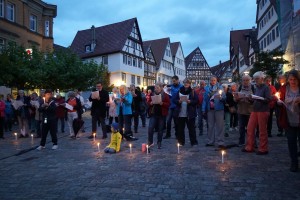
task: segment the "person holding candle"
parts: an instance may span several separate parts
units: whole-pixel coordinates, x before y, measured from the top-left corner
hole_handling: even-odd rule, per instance
[[[269,87],[271,94],[272,97],[269,103],[270,110],[270,114],[268,120],[268,124],[267,129],[268,133],[268,137],[272,137],[272,129],[273,119],[273,115],[276,103],[277,97],[275,95],[276,91],[277,92],[275,88],[272,84],[272,78],[270,76],[266,76],[265,80],[265,84]]]
[[[258,150],[256,154],[259,155],[263,155],[268,154],[268,139],[267,124],[270,110],[269,103],[272,97],[271,96],[269,87],[264,83],[264,73],[261,71],[257,71],[253,76],[254,82],[255,80],[256,86],[255,93],[256,97],[255,99],[251,96],[253,100],[253,110],[251,113],[247,127],[247,139],[246,143],[245,148],[242,149],[242,152],[254,152],[255,142],[255,130],[258,124],[259,130],[259,145]]]
[[[93,93],[98,93],[97,97],[96,97],[91,94],[88,100],[92,102],[91,112],[92,118],[92,132],[90,136],[87,138],[92,139],[94,138],[93,133],[96,133],[97,131],[97,124],[98,120],[100,122],[103,134],[102,139],[103,139],[107,138],[107,134],[105,121],[106,113],[106,104],[109,100],[109,93],[105,90],[103,89],[102,82],[98,82],[96,85],[96,91]]]
[[[42,129],[42,136],[40,144],[40,146],[36,149],[40,151],[44,148],[45,148],[46,140],[49,130],[50,132],[50,133],[53,145],[51,149],[56,150],[58,147],[57,141],[58,143],[57,135],[56,131],[57,131],[56,109],[55,99],[53,99],[52,94],[52,90],[45,90],[45,102],[40,106],[38,110],[42,113],[42,124],[43,122]]]
[[[170,105],[170,101],[169,96],[163,90],[163,84],[161,83],[157,83],[156,82],[154,91],[151,96],[157,95],[161,95],[161,102],[158,104],[153,104],[152,99],[153,98],[149,98],[147,101],[148,106],[149,104],[149,114],[150,118],[148,130],[148,145],[149,147],[153,146],[153,138],[154,130],[157,126],[158,128],[157,143],[158,150],[159,148],[160,150],[162,141],[164,124],[166,116],[168,115],[168,110]]]
[[[275,112],[276,120],[277,124],[278,132],[277,136],[280,137],[284,136],[283,135],[284,129],[280,126],[279,122],[279,118],[280,106],[279,107],[276,103],[275,108]],[[286,76],[284,75],[279,75],[278,77],[278,81],[275,85],[276,91],[277,89],[278,93],[281,88],[282,87],[286,85]],[[281,97],[276,97],[279,98]]]
[[[224,91],[223,92],[222,87],[217,81],[217,77],[213,75],[210,79],[210,84],[205,87],[205,91],[204,96],[202,107],[202,111],[204,115],[207,115],[208,129],[208,137],[206,147],[213,146],[215,145],[215,138],[219,148],[224,148],[224,103],[226,99],[226,95]]]
[[[127,87],[125,85],[121,85],[119,89],[120,91],[117,98],[114,100],[117,106],[117,111],[119,123],[119,130],[120,132],[127,141],[137,140],[137,138],[133,137],[133,134],[131,130],[132,109],[131,105],[133,100],[132,93],[128,91]],[[124,126],[124,130],[123,128]]]
[[[117,124],[118,123],[118,119],[117,110],[116,112],[117,107],[114,101],[118,95],[118,90],[115,86],[112,90],[112,94],[109,95],[109,103],[108,101],[109,107],[109,125],[111,125],[113,121],[113,118]]]
[[[196,137],[195,122],[197,115],[197,111],[198,97],[195,92],[191,87],[191,80],[187,79],[186,78],[183,82],[184,84],[180,89],[175,98],[174,101],[176,104],[176,113],[178,113],[178,124],[177,128],[178,128],[177,136],[178,142],[181,146],[185,145],[185,125],[187,125],[189,133],[190,142],[192,146],[197,145],[198,145],[198,142]],[[182,98],[182,96],[186,96],[187,98],[186,99]]]
[[[105,153],[116,153],[120,151],[121,144],[122,140],[122,136],[119,131],[119,124],[115,122],[113,124],[112,122],[111,129],[111,138],[110,143],[104,150]],[[131,146],[130,147],[131,149]]]
[[[132,113],[134,124],[134,133],[138,133],[139,120],[140,112],[140,105],[142,101],[142,99],[141,92],[139,87],[135,87],[135,85],[133,84],[130,85],[130,90],[133,98],[132,105]]]
[[[277,100],[277,104],[280,105],[279,119],[279,123],[285,130],[287,138],[288,143],[288,147],[291,160],[290,172],[297,172],[299,167],[298,163],[297,146],[297,138],[300,139],[300,76],[298,70],[291,70],[288,74],[288,81],[287,85],[282,86],[279,91],[280,97],[278,102]]]

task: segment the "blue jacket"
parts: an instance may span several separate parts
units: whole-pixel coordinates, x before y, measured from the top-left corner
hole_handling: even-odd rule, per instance
[[[178,85],[174,86],[176,85],[171,85],[171,96],[172,94],[171,99],[171,103],[170,108],[174,109],[174,107],[175,109],[177,105],[176,100],[177,99],[177,95],[180,89],[183,85],[179,84]]]
[[[131,93],[129,91],[126,95],[125,93],[124,99],[125,99],[123,103],[122,102],[123,115],[131,115],[132,113],[132,109],[131,104],[132,106],[133,97]],[[120,101],[114,100],[117,106],[117,115],[119,115],[119,114],[121,103]],[[122,97],[119,93],[118,96],[118,98],[121,98]]]
[[[210,84],[205,87],[205,91],[202,106],[202,112],[206,112],[210,110],[210,104],[211,98],[214,94],[218,94],[219,90],[222,90],[222,97],[219,99],[215,98],[213,99],[214,105],[214,110],[224,110],[224,103],[226,99],[226,95],[222,87],[218,82],[213,88],[212,90]]]

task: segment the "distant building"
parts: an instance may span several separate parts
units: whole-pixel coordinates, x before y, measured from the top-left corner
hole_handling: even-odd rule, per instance
[[[230,62],[229,60],[224,62],[220,61],[219,64],[210,68],[213,75],[215,75],[220,83],[228,83],[232,82],[232,72]]]
[[[173,42],[175,43],[171,43],[171,50],[173,59],[174,73],[179,77],[179,81],[182,82],[186,77],[186,73],[185,60],[183,51],[182,46],[180,42]]]
[[[212,74],[212,73],[208,64],[206,60],[199,47],[198,47],[190,53],[185,59],[187,78],[191,79],[194,84],[199,84],[201,79],[208,83],[208,82]]]
[[[170,39],[168,38],[161,38],[163,39],[158,39],[154,40],[144,41],[144,45],[146,45],[146,46],[150,45],[156,61],[156,73],[157,71],[156,77],[157,75],[156,80],[167,84],[171,83],[171,79],[174,74],[174,70],[173,61],[170,43]]]
[[[144,68],[144,81],[143,85],[146,86],[151,86],[155,84],[156,82],[156,64],[157,66],[155,59],[150,43],[143,43],[143,48],[145,53]]]
[[[143,87],[144,67],[144,61],[145,57],[141,35],[137,19],[135,18],[130,19],[120,22],[99,27],[92,26],[92,28],[84,30],[78,31],[71,45],[71,49],[81,57],[84,61],[93,60],[97,63],[107,65],[111,74],[110,83],[119,86],[123,84],[129,87],[131,83],[137,86]]]
[[[11,42],[18,45],[22,45],[30,51],[34,47],[42,51],[51,51],[53,48],[53,18],[55,18],[57,14],[57,6],[49,4],[39,0],[25,0],[27,1],[13,0],[8,1],[6,0],[0,0],[0,49]]]

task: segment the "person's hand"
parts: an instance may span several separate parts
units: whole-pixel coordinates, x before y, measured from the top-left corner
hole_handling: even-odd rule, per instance
[[[300,98],[299,97],[295,100],[295,104],[300,104]]]
[[[187,100],[188,105],[191,101],[189,100]]]
[[[280,100],[278,100],[277,103],[277,105],[283,105],[283,102]]]

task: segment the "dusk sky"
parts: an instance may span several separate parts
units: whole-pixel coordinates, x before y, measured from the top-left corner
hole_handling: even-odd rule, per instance
[[[198,46],[199,46],[207,61],[210,67],[219,63],[219,60],[225,61],[229,59],[229,36],[230,30],[248,29],[255,25],[256,9],[256,0],[156,0],[55,0],[44,0],[48,3],[57,5],[57,16],[54,20],[54,42],[65,47],[70,46],[78,30],[88,29],[93,25],[97,27],[122,21],[135,17],[137,17],[143,41],[162,38],[166,37],[170,37],[171,42],[175,42],[180,41],[183,47],[185,57]]]

